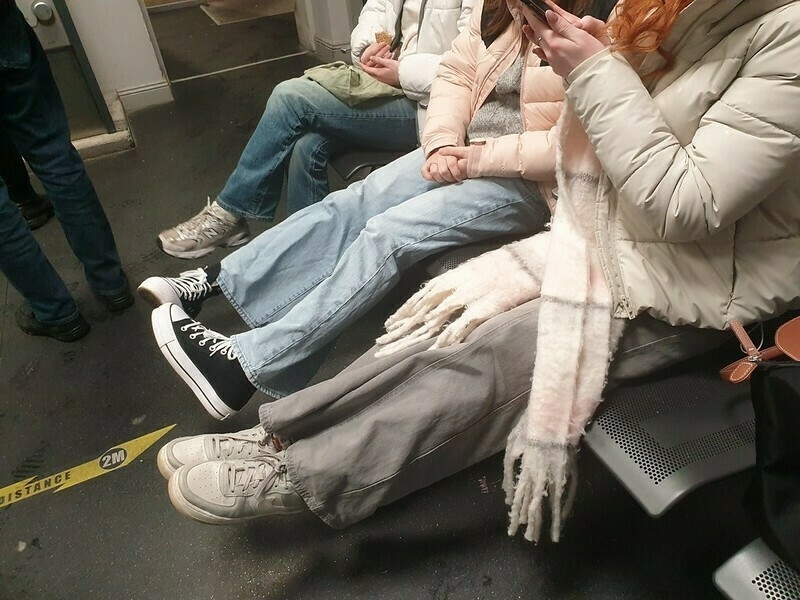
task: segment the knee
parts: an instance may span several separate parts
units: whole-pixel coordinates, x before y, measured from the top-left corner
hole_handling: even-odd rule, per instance
[[[375,216],[369,219],[366,224],[360,235],[361,242],[374,248],[385,258],[393,258],[396,260],[401,256],[403,247],[408,246],[409,241],[403,234],[404,230],[401,223],[399,223],[386,213]]]
[[[298,112],[301,107],[305,106],[308,102],[309,92],[309,84],[317,85],[307,79],[299,78],[293,78],[279,83],[273,90],[267,102],[265,111],[265,115],[271,110],[284,109]]]
[[[71,149],[61,155],[58,160],[52,161],[44,169],[38,165],[32,169],[43,185],[47,194],[55,199],[62,198],[81,198],[93,192],[93,187],[82,161],[75,150]]]
[[[313,133],[305,133],[296,141],[292,154],[292,158],[294,161],[298,157],[305,161],[312,157],[314,157],[324,149],[325,141],[321,136]]]

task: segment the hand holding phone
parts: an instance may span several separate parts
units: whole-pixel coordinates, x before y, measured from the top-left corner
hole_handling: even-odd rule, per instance
[[[547,24],[546,15],[546,11],[551,9],[543,0],[520,0],[524,5],[529,8],[538,19]]]

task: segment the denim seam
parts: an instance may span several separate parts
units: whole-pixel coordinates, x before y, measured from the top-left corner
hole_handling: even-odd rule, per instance
[[[343,120],[368,120],[361,114],[357,114],[354,110],[351,114],[345,115],[338,113],[329,113],[316,110],[308,110],[304,108],[299,112],[295,113],[297,117],[300,127],[292,129],[295,138],[299,139],[305,131],[313,127],[313,123],[315,119],[320,118]],[[250,219],[268,222],[274,221],[274,215],[271,217],[265,217],[237,207],[233,207],[223,196],[221,191],[217,196],[218,203],[226,210],[238,216]],[[373,120],[410,121],[415,120],[415,114],[413,117],[398,115],[382,115],[369,118]]]
[[[390,116],[386,115],[369,117],[368,119],[361,115],[355,113],[348,115],[315,111],[310,111],[302,116],[306,118],[309,116],[315,117],[334,118],[338,120],[365,121],[383,121],[387,120],[398,121],[411,121],[412,117],[397,115]]]
[[[274,214],[271,216],[258,215],[234,206],[228,201],[224,199],[220,193],[216,198],[216,201],[219,206],[228,212],[238,217],[248,219],[260,221],[269,223],[273,222],[275,218]],[[280,201],[280,194],[276,202],[276,206]],[[263,203],[263,198],[260,199]]]
[[[224,281],[224,279],[218,281],[220,288],[228,301],[237,311],[251,329],[255,329],[264,326],[271,317],[282,310],[308,291],[316,287],[323,281],[329,277],[332,271],[326,274],[289,298],[285,302],[273,309],[265,316],[265,320],[259,323],[254,322],[236,300]]]
[[[327,166],[330,160],[318,161],[318,157],[322,154],[323,145],[317,145],[310,157],[310,164],[317,164],[325,170],[327,170]],[[312,199],[312,203],[315,204],[323,199],[317,199],[315,195]],[[316,192],[316,188],[312,188],[312,194]]]
[[[285,302],[274,309],[264,318],[268,320],[277,313],[294,302],[298,298],[317,287],[321,282],[329,278],[333,271],[331,270],[325,275],[321,277],[303,289],[287,299]],[[270,324],[263,322],[259,324],[254,324],[255,328]]]
[[[217,279],[217,283],[219,286],[221,291],[227,300],[249,327],[254,327],[253,321],[249,317],[249,316],[235,299],[232,293],[228,287],[223,274],[221,273]]]
[[[396,252],[414,244],[418,244],[444,232],[448,231],[482,217],[484,217],[512,205],[523,204],[528,204],[528,200],[534,198],[526,196],[518,200],[502,206],[498,206],[491,210],[483,213],[475,214],[469,218],[436,231],[425,237],[419,238],[412,242],[407,243],[394,249],[389,255],[385,256],[382,262],[370,278],[365,281],[357,288],[351,291],[348,298],[332,311],[320,318],[319,323],[302,336],[282,349],[275,352],[267,357],[259,364],[258,369],[261,369],[276,357],[290,350],[313,334],[330,318],[344,308],[345,305],[373,279],[377,276],[377,273]]]

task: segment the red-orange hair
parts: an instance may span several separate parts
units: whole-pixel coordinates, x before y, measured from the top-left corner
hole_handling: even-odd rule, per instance
[[[694,0],[625,0],[622,4],[610,26],[610,31],[617,50],[644,53],[656,51],[664,57],[666,64],[659,72],[666,71],[672,63],[673,58],[661,47],[668,36],[680,12]]]

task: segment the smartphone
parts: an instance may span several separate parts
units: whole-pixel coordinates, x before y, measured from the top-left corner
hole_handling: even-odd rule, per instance
[[[546,23],[546,18],[545,14],[547,10],[550,10],[550,8],[546,3],[541,0],[520,0],[524,5],[531,9],[531,10],[538,19]]]

